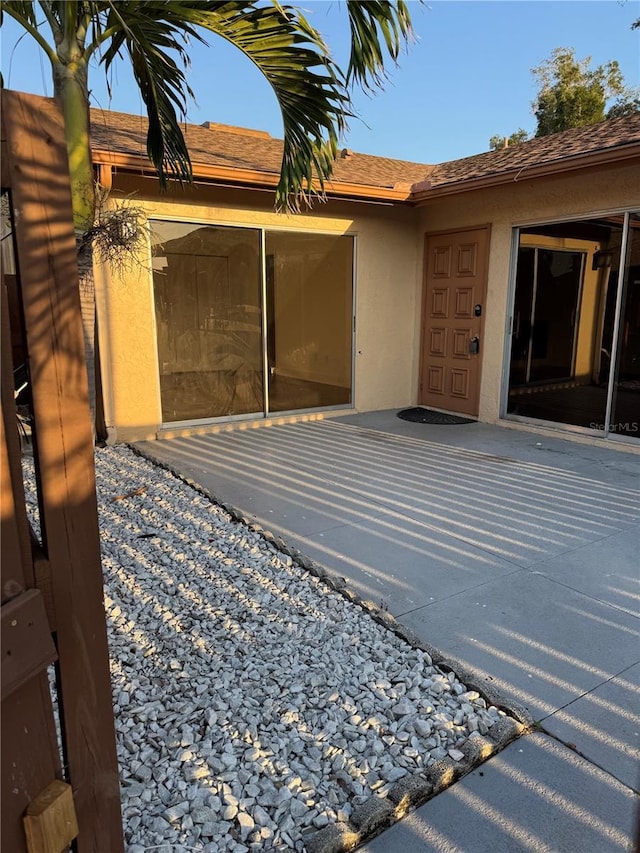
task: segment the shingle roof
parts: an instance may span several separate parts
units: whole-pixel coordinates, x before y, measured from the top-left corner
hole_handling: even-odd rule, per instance
[[[250,170],[278,176],[282,157],[282,141],[262,132],[209,123],[208,127],[199,125],[187,124],[184,131],[192,163]],[[425,179],[433,167],[428,165],[349,152],[347,156],[338,157],[331,181],[386,188],[404,184],[408,192],[411,185]],[[94,109],[91,113],[92,148],[146,157],[147,118],[116,112],[109,112]]]
[[[430,192],[457,191],[472,186],[479,181],[505,181],[530,174],[534,168],[539,175],[546,170],[561,171],[601,154],[612,158],[637,155],[640,144],[640,113],[539,138],[508,148],[442,163],[435,166],[345,151],[336,161],[331,186],[337,190],[340,183],[373,188],[402,190],[402,200],[426,198]],[[187,124],[184,129],[195,173],[198,166],[251,171],[272,179],[279,174],[282,154],[282,141],[264,132],[208,123],[206,126]],[[93,109],[91,118],[93,152],[109,152],[146,158],[147,118],[127,114]]]
[[[564,131],[545,137],[541,137],[507,148],[439,164],[431,172],[424,186],[413,190],[433,188],[520,170],[524,172],[531,167],[542,167],[549,164],[559,164],[572,158],[623,147],[627,145],[640,143],[640,113],[630,116],[606,121],[596,124]]]

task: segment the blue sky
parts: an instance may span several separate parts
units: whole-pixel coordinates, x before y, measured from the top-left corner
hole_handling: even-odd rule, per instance
[[[560,46],[575,48],[578,57],[592,56],[594,65],[617,59],[629,86],[640,86],[640,30],[630,31],[631,23],[640,16],[640,0],[579,0],[520,2],[509,0],[434,0],[424,4],[410,3],[417,40],[402,57],[399,68],[390,67],[390,78],[383,92],[370,96],[359,94],[354,98],[361,120],[352,120],[345,144],[357,151],[433,164],[486,151],[492,134],[507,134],[521,127],[533,131],[536,122],[530,107],[536,90],[531,71]],[[198,100],[189,107],[188,120],[197,123],[212,121],[261,129],[280,137],[282,126],[277,104],[271,90],[248,60],[221,40],[210,37],[210,47],[194,46],[189,80]],[[7,87],[51,96],[49,63],[28,36],[15,46],[20,32],[6,15],[1,37],[3,76]],[[346,59],[348,40],[342,6],[333,0],[303,0],[297,4],[323,33],[337,60]],[[93,69],[90,79],[95,106],[139,113],[144,109],[123,63],[114,80],[112,99],[108,98],[101,69]]]

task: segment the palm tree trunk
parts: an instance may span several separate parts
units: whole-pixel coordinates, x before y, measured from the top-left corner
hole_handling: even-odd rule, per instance
[[[79,248],[78,257],[79,289],[85,351],[85,355],[88,383],[90,418],[94,439],[96,432],[96,348],[95,344],[96,322],[95,282],[91,246],[83,245],[82,237],[76,234],[76,243]]]
[[[96,392],[95,369],[95,284],[91,244],[84,241],[83,237],[93,224],[95,213],[95,190],[89,138],[88,84],[86,63],[81,59],[70,59],[67,63],[54,67],[54,90],[56,99],[63,109],[68,156],[74,225],[78,250],[79,289],[83,325],[91,423],[95,435]]]

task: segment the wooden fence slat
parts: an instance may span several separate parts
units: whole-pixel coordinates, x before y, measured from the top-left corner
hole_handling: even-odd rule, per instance
[[[22,816],[31,799],[53,779],[61,776],[61,767],[52,711],[47,672],[41,672],[17,689],[3,702],[0,716],[2,753],[0,849],[14,853],[27,853]],[[17,594],[25,589],[27,580],[22,573],[23,558],[22,549],[27,546],[18,529],[16,514],[17,509],[24,511],[24,494],[21,503],[15,497],[19,490],[11,480],[10,449],[14,454],[13,459],[20,461],[14,404],[5,409],[3,392],[2,413],[0,420],[0,471],[2,475],[2,588],[10,592],[8,604],[4,603],[1,612],[23,596]],[[5,422],[14,440],[8,449]]]
[[[119,853],[123,848],[118,778],[99,547],[92,432],[90,423],[70,193],[62,118],[53,101],[6,90],[3,94],[4,138],[16,220],[16,244],[32,386],[43,543],[51,568],[52,596],[56,614],[60,680],[59,694],[64,720],[65,757],[75,802],[79,828],[77,853]]]
[[[1,697],[3,701],[38,673],[45,669],[58,658],[49,627],[42,595],[39,590],[32,589],[8,601],[1,609],[0,628],[2,670],[1,675]]]
[[[51,707],[51,701],[47,672],[43,671],[14,692],[2,705],[1,726],[2,750],[2,798],[1,849],[14,853],[27,853],[23,816],[30,802],[54,779],[62,776],[56,735]]]

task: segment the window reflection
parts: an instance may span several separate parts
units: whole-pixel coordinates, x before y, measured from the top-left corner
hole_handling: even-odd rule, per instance
[[[284,232],[266,232],[269,390],[269,407],[272,412],[348,404],[351,398],[352,330],[352,301],[353,238],[346,236],[315,235]]]
[[[619,262],[624,219],[621,215],[604,218],[523,228],[520,233],[513,321],[508,410],[511,414],[548,421],[604,430],[615,318]]]
[[[168,222],[153,222],[152,259],[163,422],[169,422],[261,412],[263,408],[260,259],[260,236],[257,230]]]

